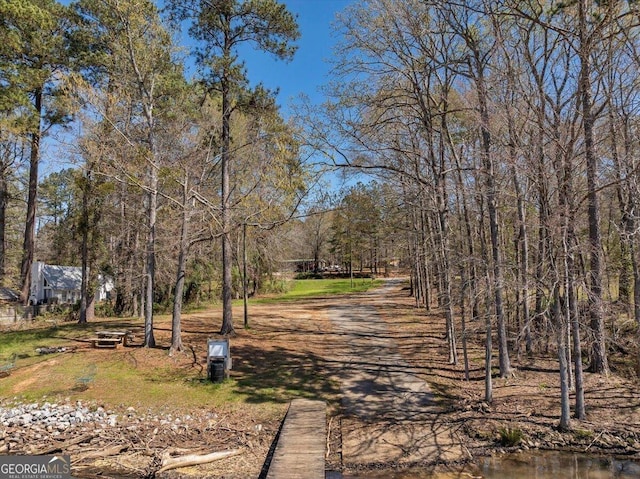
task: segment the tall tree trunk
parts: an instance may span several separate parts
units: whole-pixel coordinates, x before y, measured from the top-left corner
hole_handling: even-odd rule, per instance
[[[548,228],[547,229],[548,211],[546,198],[543,197],[545,190],[544,186],[540,186],[538,206],[537,248],[535,258],[535,284],[537,285],[535,293],[535,305],[534,318],[535,332],[539,335],[545,322],[545,314],[543,302],[545,293],[544,288],[545,262],[547,258]],[[533,350],[533,338],[528,350],[530,354]]]
[[[221,166],[221,210],[222,234],[221,238],[222,254],[222,302],[223,316],[220,334],[227,336],[235,334],[232,311],[232,248],[230,236],[231,232],[230,185],[230,139],[231,104],[230,79],[224,74],[221,80],[222,98],[222,143]],[[225,59],[230,55],[230,49],[225,52]]]
[[[567,293],[567,300],[571,318],[571,329],[573,344],[573,355],[575,375],[574,387],[575,389],[575,417],[580,420],[584,420],[586,416],[584,392],[584,382],[580,330],[580,320],[576,295],[575,290],[575,267],[573,255],[570,251],[567,257],[567,284],[568,288]],[[570,241],[570,245],[575,245],[575,239],[572,229],[569,233]]]
[[[8,149],[5,157],[0,159],[0,241],[0,284],[4,284],[4,281],[6,273],[6,263],[7,243],[6,239],[7,233],[6,223],[7,219],[7,212],[9,196],[8,186],[9,184],[7,176],[8,176],[9,164],[10,163]]]
[[[487,102],[488,97],[484,77],[484,69],[479,51],[475,51],[475,61],[477,66],[476,83],[481,121],[481,142],[483,167],[485,178],[487,205],[491,246],[493,271],[493,282],[495,308],[497,323],[500,376],[505,377],[511,373],[511,366],[509,356],[507,339],[506,324],[503,308],[503,277],[499,228],[497,209],[497,193],[494,164],[491,152],[491,136],[489,128],[489,114]]]
[[[242,235],[242,261],[243,259],[242,267],[243,271],[242,275],[243,287],[243,316],[244,328],[249,329],[248,301],[248,271],[247,248],[247,225],[246,220],[243,224]],[[254,284],[254,295],[256,291],[255,283]]]
[[[80,230],[82,235],[81,256],[82,271],[81,290],[81,298],[79,323],[93,322],[95,315],[96,289],[99,285],[99,276],[96,265],[96,251],[101,238],[99,230],[101,219],[100,202],[96,195],[96,191],[94,187],[94,181],[92,177],[93,165],[87,165],[87,171],[82,180],[82,206]]]
[[[441,284],[440,295],[442,308],[444,307],[446,323],[446,330],[449,352],[449,364],[458,364],[458,358],[453,310],[452,287],[453,268],[450,256],[450,243],[447,196],[447,172],[445,142],[445,136],[447,129],[446,113],[448,105],[445,93],[442,99],[442,109],[445,113],[441,114],[441,130],[439,136],[439,140],[437,160],[434,150],[434,142],[429,134],[429,141],[432,146],[430,150],[430,159],[435,185],[435,194],[438,213],[436,230],[439,255]]]
[[[145,107],[145,112],[147,121],[148,135],[147,141],[148,145],[149,162],[148,171],[149,178],[148,205],[148,226],[146,252],[146,280],[144,309],[145,325],[145,332],[144,347],[156,347],[153,326],[153,313],[155,286],[156,250],[157,223],[159,171],[155,137],[155,123],[151,101]]]
[[[146,276],[145,293],[144,312],[145,324],[144,347],[155,347],[155,340],[153,328],[153,312],[155,277],[155,265],[156,259],[155,255],[156,235],[157,201],[158,175],[156,164],[151,164],[149,173],[150,177],[148,199],[148,230],[146,254]]]
[[[458,156],[455,151],[448,130],[446,130],[449,144],[452,148],[452,152],[455,160],[456,181],[456,185],[458,192],[458,199],[457,203],[459,211],[461,208],[461,217],[460,221],[464,224],[466,233],[461,241],[461,251],[467,250],[468,259],[460,262],[461,278],[460,304],[462,327],[462,337],[463,357],[465,372],[465,379],[469,381],[469,363],[467,343],[466,314],[466,305],[467,289],[469,290],[471,307],[471,319],[475,322],[478,318],[477,280],[476,276],[475,257],[475,250],[473,241],[472,228],[470,222],[465,191],[463,186],[460,161]]]
[[[170,353],[183,350],[183,346],[181,332],[181,314],[186,271],[188,243],[189,212],[188,199],[188,173],[186,170],[183,178],[182,211],[182,216],[176,279],[174,294],[172,322],[172,329]]]
[[[530,353],[532,348],[531,327],[531,320],[529,300],[529,250],[528,229],[526,223],[524,200],[519,183],[514,170],[514,184],[518,198],[517,202],[519,226],[518,240],[520,244],[519,271],[520,281],[519,279],[520,287],[521,311],[523,322],[526,353]]]
[[[432,287],[432,280],[430,268],[430,258],[428,253],[431,249],[429,246],[429,227],[426,208],[422,191],[419,193],[420,203],[419,213],[420,221],[420,253],[421,259],[420,264],[422,279],[421,277],[423,305],[428,313],[431,310],[432,298],[431,299]]]
[[[453,320],[453,305],[451,291],[451,264],[448,257],[448,242],[445,238],[447,225],[445,214],[441,211],[439,214],[439,234],[441,237],[439,243],[439,250],[441,269],[442,287],[440,295],[443,309],[444,308],[446,323],[446,334],[448,343],[449,355],[449,364],[458,364],[458,359],[455,332],[455,328]]]
[[[479,319],[479,309],[478,286],[476,259],[476,251],[473,239],[476,235],[473,234],[473,229],[470,218],[467,199],[462,179],[462,169],[460,159],[455,150],[452,138],[447,129],[447,136],[450,147],[455,160],[456,176],[456,181],[462,201],[462,208],[467,245],[468,263],[471,303],[471,318],[474,323]]]
[[[480,205],[480,228],[480,247],[481,259],[485,266],[483,273],[487,288],[485,295],[485,396],[485,402],[491,403],[493,398],[492,373],[492,363],[493,355],[492,350],[493,346],[492,333],[493,329],[492,324],[492,304],[490,285],[492,284],[490,270],[491,272],[488,248],[485,232],[486,228],[484,223],[486,215],[483,196],[478,194]]]
[[[559,286],[558,282],[554,288],[552,314],[554,319],[555,331],[557,342],[557,351],[559,363],[561,398],[561,414],[559,428],[562,432],[568,430],[570,426],[570,416],[569,387],[568,371],[566,335],[567,326],[561,311],[560,302]]]
[[[89,169],[82,181],[82,185],[81,192],[82,196],[80,228],[82,237],[81,242],[81,269],[82,273],[81,280],[81,293],[79,319],[79,324],[85,324],[93,319],[87,316],[88,310],[88,297],[90,289],[89,282],[90,269],[89,252],[89,197],[91,193],[90,183],[91,181],[91,172]]]
[[[575,281],[576,271],[574,253],[577,248],[577,241],[575,231],[575,216],[573,182],[573,167],[571,154],[564,152],[564,163],[562,167],[562,178],[559,178],[560,187],[559,192],[561,209],[563,213],[562,233],[564,273],[565,277],[565,302],[567,321],[567,335],[572,339],[573,347],[574,380],[575,398],[575,417],[581,420],[586,418],[584,394],[584,384],[581,342],[580,320]],[[571,343],[567,342],[567,356],[569,357]]]
[[[517,350],[519,354],[522,335],[524,334],[527,353],[531,350],[531,342],[529,299],[528,277],[529,273],[529,258],[528,237],[525,212],[524,199],[521,185],[517,172],[517,156],[515,146],[517,143],[517,138],[512,111],[508,112],[508,121],[510,141],[511,173],[517,204],[518,227],[515,241],[517,262],[517,268],[516,277],[517,281],[516,294],[518,300],[518,304],[516,309],[519,315],[516,321],[518,328],[518,343]]]
[[[580,73],[580,81],[579,88],[583,122],[584,143],[587,173],[587,188],[590,266],[588,287],[589,291],[588,298],[591,328],[593,335],[591,371],[603,374],[609,374],[609,369],[607,357],[604,321],[604,313],[602,301],[602,278],[601,237],[599,219],[599,208],[597,192],[597,172],[598,168],[594,140],[594,118],[592,109],[590,57],[592,42],[587,33],[587,0],[578,0],[578,14]]]
[[[492,379],[492,324],[490,310],[488,309],[485,313],[485,389],[485,402],[489,404],[491,403],[493,398]]]
[[[538,217],[536,262],[535,267],[535,302],[534,323],[537,334],[541,331],[545,322],[544,307],[543,308],[545,266],[549,241],[548,221],[549,217],[549,198],[547,181],[545,177],[545,152],[544,148],[545,140],[545,112],[546,104],[545,95],[542,84],[538,84],[538,96],[540,103],[537,109],[537,131],[535,143],[536,169],[538,196]],[[531,354],[533,350],[533,337],[527,343],[527,353]]]
[[[42,131],[43,93],[42,89],[39,88],[34,91],[34,108],[38,118],[38,123],[36,129],[31,135],[30,165],[27,210],[24,233],[23,252],[21,267],[21,278],[22,282],[21,295],[21,300],[24,305],[28,305],[31,285],[31,269],[34,258],[35,250],[35,227],[38,187],[38,181],[40,154],[40,146]]]
[[[463,359],[465,379],[466,381],[470,381],[470,371],[467,340],[467,329],[466,318],[467,314],[466,309],[466,301],[468,286],[467,270],[462,263],[460,267],[461,287],[460,292],[460,303],[459,303],[461,323],[462,335],[461,339],[463,352]]]

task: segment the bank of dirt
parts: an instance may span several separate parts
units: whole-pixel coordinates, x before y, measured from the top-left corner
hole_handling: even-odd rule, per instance
[[[164,456],[238,449],[239,455],[217,462],[161,473],[166,477],[259,478],[289,400],[296,397],[316,398],[328,401],[328,469],[350,471],[418,468],[431,471],[454,470],[471,463],[481,455],[517,449],[562,449],[640,458],[640,395],[635,381],[613,375],[606,377],[585,373],[585,392],[588,416],[587,421],[572,421],[572,431],[558,432],[559,394],[557,362],[553,357],[513,358],[514,375],[506,379],[494,378],[494,398],[491,404],[484,403],[483,325],[471,323],[469,336],[470,380],[465,382],[461,351],[459,365],[449,365],[443,315],[417,309],[403,282],[396,281],[379,290],[360,295],[250,306],[251,329],[240,329],[231,342],[234,361],[230,387],[243,400],[226,405],[218,403],[196,409],[178,397],[167,397],[163,407],[128,404],[125,396],[120,404],[102,404],[91,395],[99,385],[91,384],[86,392],[59,391],[59,402],[81,400],[91,408],[102,407],[119,418],[116,422],[64,430],[55,436],[46,430],[25,433],[25,425],[0,425],[0,450],[11,453],[31,453],[51,450],[71,454],[75,471],[86,477],[145,477],[157,472]],[[77,347],[71,354],[83,355],[87,362],[99,362],[113,355],[125,355],[140,368],[170,367],[203,378],[207,342],[218,313],[205,312],[183,317],[185,352],[169,358],[166,350],[149,351],[133,348],[99,352],[87,346]],[[33,385],[33,372],[17,369],[12,375],[23,375],[9,391],[1,390],[6,407]],[[367,319],[367,310],[377,317],[371,329],[344,328],[344,317]],[[169,345],[168,323],[157,322],[156,339],[159,345]],[[503,445],[504,437],[522,434],[517,446]],[[95,458],[91,451],[110,451],[114,454]],[[40,363],[37,374],[46,375],[47,363]],[[388,382],[377,381],[382,374]]]

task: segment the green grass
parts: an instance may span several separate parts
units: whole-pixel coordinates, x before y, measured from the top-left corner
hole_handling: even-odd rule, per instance
[[[233,377],[220,383],[212,383],[206,376],[206,370],[202,364],[186,361],[183,355],[171,357],[165,348],[120,348],[116,350],[96,350],[79,341],[94,336],[94,329],[116,328],[124,322],[110,321],[94,322],[88,327],[72,324],[64,324],[56,328],[35,324],[33,329],[3,332],[0,336],[0,363],[16,353],[16,367],[8,377],[0,378],[0,400],[14,400],[20,402],[61,401],[87,401],[108,407],[130,406],[154,409],[176,408],[185,410],[214,407],[259,409],[268,414],[281,409],[284,402],[295,397],[312,397],[324,393],[324,389],[333,390],[324,377],[316,374],[314,368],[292,368],[284,363],[252,373],[250,369],[239,377]],[[72,353],[37,354],[36,348],[43,346],[69,346],[83,345]],[[91,380],[82,388],[81,378],[86,377],[89,369],[93,370]],[[157,326],[165,326],[166,322],[158,321]]]
[[[575,437],[578,439],[583,440],[587,440],[593,438],[594,434],[593,431],[589,430],[581,429],[575,429],[573,432]]]
[[[368,278],[364,279],[360,278],[352,280],[348,279],[316,279],[294,280],[291,289],[283,294],[267,298],[259,298],[253,301],[262,304],[267,304],[276,303],[282,301],[293,301],[301,299],[308,299],[328,296],[362,292],[382,284],[382,280],[372,280]]]
[[[209,381],[204,370],[198,366],[186,367],[175,364],[165,349],[152,349],[134,348],[130,350],[100,351],[89,349],[72,353],[36,354],[35,348],[44,344],[61,346],[61,337],[57,335],[44,341],[33,331],[16,334],[23,340],[17,362],[18,369],[14,370],[10,376],[0,379],[0,389],[7,392],[19,389],[20,393],[0,394],[0,399],[14,398],[21,402],[40,402],[45,397],[52,401],[74,400],[91,401],[111,407],[122,405],[156,409],[169,406],[187,409],[237,405],[246,402],[248,395],[238,390],[237,380],[231,379],[217,385]],[[80,380],[91,366],[95,368],[95,375],[85,389],[79,389]],[[4,333],[0,338],[0,346],[6,342]],[[65,338],[71,339],[68,330]],[[16,338],[12,336],[11,341],[12,346]]]

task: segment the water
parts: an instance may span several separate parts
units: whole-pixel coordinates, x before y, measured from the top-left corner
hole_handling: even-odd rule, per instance
[[[601,456],[595,456],[556,452],[523,453],[496,457],[484,458],[479,465],[482,476],[486,479],[508,479],[512,478],[533,479],[583,479],[640,478],[640,463],[632,461]]]
[[[372,471],[342,476],[342,479],[607,479],[616,478],[621,479],[640,478],[640,462],[603,456],[547,451],[513,453],[479,459],[477,464],[469,467],[461,472],[453,473],[431,474],[423,470],[397,471]],[[77,478],[98,477],[108,471],[95,471],[83,470],[82,473],[73,476]],[[130,479],[138,476],[113,475],[109,472],[106,477],[122,479]],[[338,478],[340,474],[335,474],[329,477]]]
[[[491,479],[603,479],[618,478],[623,479],[640,478],[640,462],[601,456],[560,452],[537,451],[503,455],[484,458],[479,459],[477,464],[462,472],[456,473],[431,474],[427,472],[417,470],[405,471],[376,471],[343,476],[343,479],[466,479],[474,478]]]

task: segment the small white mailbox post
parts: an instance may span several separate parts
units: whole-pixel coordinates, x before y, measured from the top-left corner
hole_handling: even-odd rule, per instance
[[[229,375],[229,371],[232,367],[232,363],[230,351],[229,339],[224,339],[222,340],[208,340],[207,370],[209,379],[214,382],[219,382],[228,377]]]

